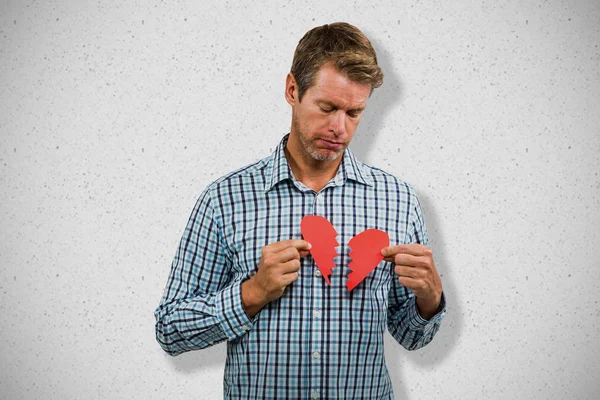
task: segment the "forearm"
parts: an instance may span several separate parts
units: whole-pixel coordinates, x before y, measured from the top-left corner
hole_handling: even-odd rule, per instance
[[[421,348],[430,342],[438,331],[445,314],[445,307],[446,303],[441,281],[434,262],[432,250],[428,247],[428,237],[421,207],[417,196],[411,188],[409,225],[400,257],[396,254],[394,261],[400,278],[394,280],[391,287],[388,314],[388,329],[397,342],[407,349],[412,350]],[[403,280],[405,284],[415,286],[412,290],[399,281]],[[414,270],[408,272],[406,267],[419,269],[418,273]],[[415,291],[419,293],[419,297],[415,297]],[[417,263],[414,257],[419,258]]]

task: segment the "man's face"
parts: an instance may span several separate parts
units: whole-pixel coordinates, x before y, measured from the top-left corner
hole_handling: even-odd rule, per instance
[[[361,118],[371,91],[370,86],[354,82],[350,80],[330,65],[324,65],[316,75],[314,84],[305,92],[301,102],[296,101],[293,105],[292,126],[292,134],[297,135],[302,145],[305,154],[319,161],[332,161],[338,158],[350,144],[351,140]]]

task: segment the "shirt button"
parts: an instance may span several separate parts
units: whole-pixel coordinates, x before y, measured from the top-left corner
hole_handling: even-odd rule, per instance
[[[315,275],[319,277],[322,275],[320,270],[318,268],[315,272]]]
[[[214,342],[212,339],[210,342],[209,340],[209,345],[213,345],[214,343]]]
[[[250,329],[248,325],[244,325],[242,326],[243,330],[249,330]]]
[[[313,313],[314,317],[316,318],[320,318],[320,311],[316,310]]]
[[[319,393],[315,391],[313,391],[312,394],[311,398],[312,397],[314,399],[318,399],[319,397]]]
[[[312,353],[313,358],[318,359],[320,356],[319,352],[316,351]]]

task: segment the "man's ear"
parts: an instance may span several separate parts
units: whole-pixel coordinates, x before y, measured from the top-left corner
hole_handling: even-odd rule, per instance
[[[286,75],[285,96],[286,100],[291,106],[295,106],[299,102],[298,97],[298,86],[294,77],[292,73],[290,72]]]

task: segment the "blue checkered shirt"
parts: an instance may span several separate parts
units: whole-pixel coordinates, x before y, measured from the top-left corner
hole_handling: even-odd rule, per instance
[[[392,263],[382,261],[351,293],[346,286],[349,258],[348,243],[352,237],[366,229],[377,228],[389,234],[391,244],[416,243],[428,244],[428,239],[419,202],[412,188],[388,173],[359,162],[348,149],[335,176],[318,194],[294,178],[284,154],[286,135],[271,156],[220,178],[205,189],[196,203],[177,250],[163,298],[156,312],[156,337],[162,348],[171,355],[204,348],[227,340],[227,356],[224,374],[224,399],[393,399],[393,389],[384,358],[384,333],[386,328],[401,345],[410,350],[419,348],[429,343],[438,330],[445,311],[444,295],[440,312],[428,321],[419,316],[413,292],[399,284]],[[330,280],[331,286],[327,285],[311,256],[302,258],[298,279],[287,287],[282,297],[269,303],[252,319],[247,316],[241,300],[241,283],[256,273],[263,246],[278,241],[301,238],[300,221],[307,215],[325,216],[337,230],[340,246]]]

